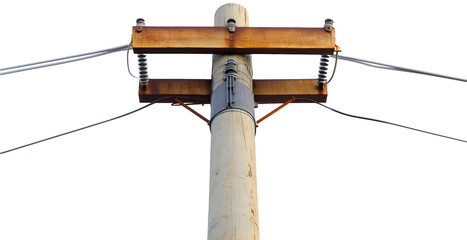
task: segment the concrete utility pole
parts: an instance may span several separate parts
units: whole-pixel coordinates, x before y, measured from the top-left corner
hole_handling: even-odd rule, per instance
[[[143,69],[139,91],[140,102],[153,102],[178,103],[209,123],[211,132],[211,153],[208,240],[259,240],[256,172],[255,133],[256,124],[291,102],[298,102],[300,97],[319,102],[326,102],[327,92],[325,64],[320,69],[320,79],[262,79],[252,80],[252,69],[251,54],[309,54],[330,55],[339,50],[335,42],[335,33],[331,20],[326,20],[325,27],[315,28],[267,28],[249,27],[248,13],[245,8],[237,4],[227,4],[220,7],[215,14],[215,27],[154,27],[142,25],[140,20],[133,28],[132,39],[134,53],[141,55],[146,54],[159,54],[164,53],[213,54],[212,73],[211,79],[147,79],[145,58],[139,57],[140,73]],[[282,102],[282,105],[256,122],[254,110],[255,104],[269,104]],[[211,116],[210,121],[186,105],[183,101],[199,104],[211,104]]]
[[[211,124],[211,151],[209,213],[208,240],[231,239],[259,239],[257,196],[255,141],[254,98],[252,87],[252,70],[251,55],[213,55],[212,73]],[[220,7],[215,14],[215,26],[228,26],[231,33],[235,33],[235,27],[249,27],[248,11],[242,6],[237,4],[227,4]]]

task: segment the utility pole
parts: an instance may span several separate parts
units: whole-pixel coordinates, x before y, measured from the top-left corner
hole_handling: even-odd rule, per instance
[[[303,98],[317,102],[326,102],[327,94],[326,80],[328,56],[339,50],[335,42],[335,32],[330,19],[326,19],[324,27],[316,28],[285,28],[249,27],[249,17],[246,9],[240,5],[231,3],[221,6],[215,13],[214,27],[157,27],[145,26],[144,20],[138,19],[132,35],[133,52],[137,54],[140,71],[140,79],[139,96],[140,102],[160,102],[178,104],[186,108],[208,124],[211,131],[211,141],[208,234],[208,240],[259,240],[256,168],[255,136],[256,125],[288,104],[294,102],[309,102],[299,98]],[[322,54],[318,79],[252,79],[252,63],[250,54]],[[181,53],[196,54],[213,54],[211,79],[149,79],[147,73],[146,54],[162,54],[177,54]],[[256,104],[269,104],[282,103],[278,108],[256,121],[254,110]],[[186,102],[193,104],[211,104],[211,116],[210,120],[190,108]]]
[[[212,72],[211,123],[211,138],[209,207],[208,240],[231,239],[259,239],[256,170],[255,134],[256,123],[254,116],[254,104],[251,55],[217,55],[213,55]],[[230,32],[235,32],[235,27],[249,27],[249,22],[247,10],[243,6],[231,3],[222,6],[215,12],[215,26],[220,27],[228,26]]]

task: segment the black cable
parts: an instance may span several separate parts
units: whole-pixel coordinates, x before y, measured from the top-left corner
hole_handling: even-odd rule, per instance
[[[56,138],[63,136],[83,130],[89,128],[105,123],[124,117],[144,109],[158,102],[169,99],[171,99],[174,97],[163,97],[158,99],[157,99],[146,105],[130,112],[126,113],[110,119],[106,120],[93,124],[80,128],[60,134],[50,137],[37,141],[24,145],[17,147],[1,152],[0,153],[1,154],[3,154],[17,150],[27,147]]]
[[[458,141],[465,143],[467,143],[467,140],[460,139],[443,135],[427,131],[414,128],[394,123],[386,121],[371,118],[359,116],[354,115],[345,113],[332,108],[311,99],[301,98],[296,98],[296,101],[306,101],[318,104],[319,105],[337,113],[350,117],[371,121],[387,124],[416,131],[428,134],[453,140]]]

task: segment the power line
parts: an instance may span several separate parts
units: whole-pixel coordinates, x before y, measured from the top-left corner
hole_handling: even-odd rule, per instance
[[[130,115],[146,108],[152,105],[161,101],[174,98],[169,96],[170,97],[166,97],[160,98],[144,106],[130,112],[96,123],[83,127],[63,133],[50,137],[27,144],[4,151],[0,153],[3,154],[18,150],[27,147],[50,140],[60,137],[83,130],[115,120]],[[345,116],[365,120],[377,122],[395,126],[436,136],[466,143],[467,143],[467,140],[452,137],[431,132],[410,127],[382,120],[360,116],[345,113],[325,105],[321,103],[311,99],[301,98],[296,98],[297,101],[305,101],[315,103],[330,110]]]
[[[126,52],[126,57],[127,69],[130,75],[134,78],[138,79],[140,78],[132,74],[131,69],[130,71],[129,60],[129,51],[131,47],[132,49],[132,40],[129,45],[128,43],[128,46]]]
[[[50,137],[37,141],[24,145],[17,147],[1,152],[0,151],[0,155],[24,148],[27,147],[43,142],[67,135],[73,133],[105,123],[124,117],[137,112],[146,108],[158,102],[169,99],[171,99],[174,97],[164,97],[157,99],[146,105],[130,112],[123,114],[113,118],[96,123],[80,128],[70,131],[63,133]]]
[[[96,51],[85,53],[64,57],[36,62],[8,67],[0,69],[0,75],[4,75],[21,72],[31,70],[48,67],[63,64],[84,60],[105,55],[108,54],[126,50],[130,46],[126,45],[115,47]]]
[[[466,143],[467,143],[467,140],[460,139],[448,136],[435,133],[410,127],[399,124],[394,123],[382,120],[359,116],[346,113],[340,111],[320,103],[316,101],[311,99],[301,98],[296,98],[297,101],[306,101],[318,104],[319,105],[337,113],[350,117],[360,119],[377,122],[391,125],[407,129],[424,133],[429,134],[436,136]]]
[[[418,74],[431,76],[443,78],[453,80],[464,82],[467,82],[467,79],[460,78],[448,76],[440,74],[434,73],[418,70],[402,67],[386,64],[367,60],[356,58],[339,55],[339,59],[342,60],[358,63],[364,65],[371,67],[383,69],[388,70],[400,71],[405,72]],[[335,58],[338,56],[336,55],[332,55],[330,56]]]
[[[336,58],[335,59],[334,68],[331,76],[327,82],[324,84],[326,85],[330,83],[334,77],[336,71],[338,59],[339,59],[337,50],[336,52],[336,53],[337,54],[332,56]]]
[[[132,47],[132,43],[128,44],[106,49],[85,53],[64,57],[36,62],[14,66],[3,68],[0,69],[0,75],[4,75],[26,71],[58,65],[79,61],[101,56],[108,54],[117,52],[122,51],[127,51],[127,67],[130,75],[135,78],[139,78],[132,74],[129,68],[128,57],[129,59],[129,51]],[[361,64],[372,67],[388,70],[392,70],[412,73],[426,75],[448,79],[465,82],[467,82],[467,79],[458,78],[435,73],[418,70],[402,67],[367,60],[351,57],[344,56],[335,54],[337,55],[330,55],[331,57],[336,58],[334,69],[331,77],[327,84],[333,79],[335,72],[338,58],[342,60],[349,61]]]

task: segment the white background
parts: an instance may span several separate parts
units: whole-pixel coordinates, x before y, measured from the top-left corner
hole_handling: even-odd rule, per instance
[[[291,104],[259,125],[256,138],[260,231],[261,239],[467,239],[467,144],[391,126],[345,117],[313,104]],[[135,114],[113,122],[0,156],[0,239],[205,239],[207,235],[210,133],[205,123],[181,107],[158,104]],[[449,75],[467,78],[465,61],[467,36],[465,10],[461,1],[240,1],[250,12],[250,27],[322,27],[325,18],[334,18],[337,42],[343,49],[342,55],[356,57]],[[128,44],[137,17],[145,18],[148,26],[212,26],[215,12],[225,1],[44,1],[5,1],[0,4],[0,68]],[[119,52],[90,60],[0,77],[0,152],[5,150],[122,114],[142,106],[137,97],[137,80],[130,77],[126,69],[125,52]],[[467,140],[467,83],[405,73],[375,69],[341,60],[334,80],[330,85],[327,105],[348,113],[382,119]],[[254,78],[316,78],[319,59],[315,56],[286,56],[254,55]],[[149,73],[152,78],[210,78],[211,55],[150,55]],[[278,105],[260,105],[255,115],[261,117]],[[198,111],[209,117],[210,106],[195,106]],[[137,73],[135,56],[131,54],[130,61],[133,72]]]

